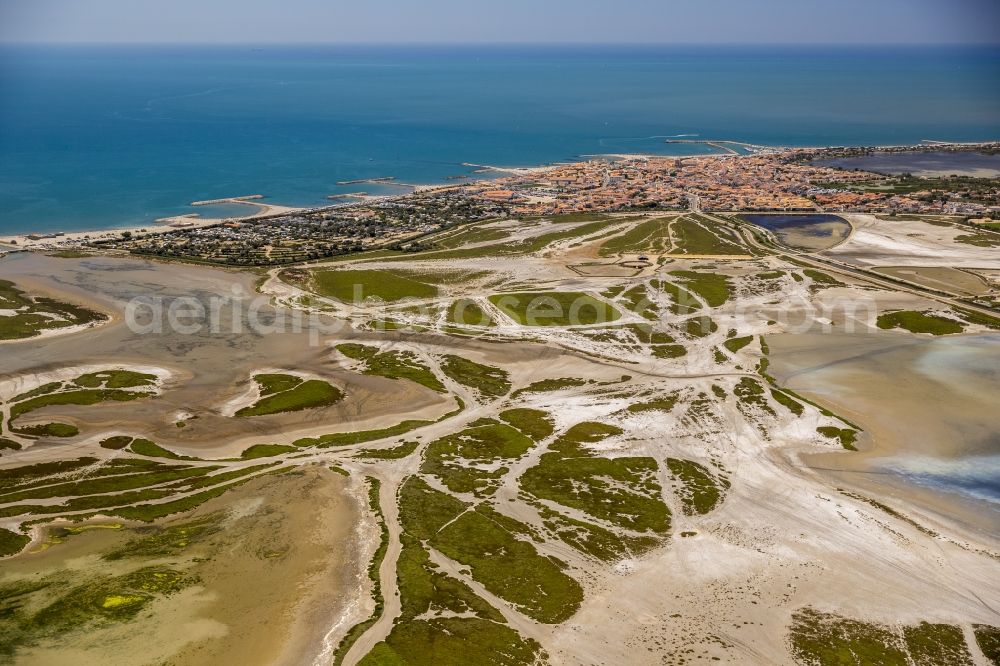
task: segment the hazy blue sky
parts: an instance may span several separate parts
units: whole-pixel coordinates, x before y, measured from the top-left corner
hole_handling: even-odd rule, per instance
[[[1000,0],[509,0],[488,3],[481,0],[189,0],[0,0],[0,41],[9,42],[637,42],[872,43],[1000,43]]]

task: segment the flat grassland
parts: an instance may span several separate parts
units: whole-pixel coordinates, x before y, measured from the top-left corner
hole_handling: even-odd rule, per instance
[[[530,326],[574,326],[614,322],[622,316],[614,307],[587,294],[579,292],[523,292],[518,293],[490,295],[489,300],[518,324]]]

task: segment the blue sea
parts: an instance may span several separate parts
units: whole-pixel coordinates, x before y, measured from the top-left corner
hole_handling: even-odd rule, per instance
[[[666,137],[729,139],[772,145],[885,144],[937,140],[1000,139],[1000,50],[995,48],[701,47],[631,46],[550,47],[478,46],[428,47],[349,46],[157,46],[6,46],[0,46],[0,234],[33,230],[74,230],[140,224],[166,215],[192,212],[190,201],[259,193],[288,205],[322,205],[328,195],[352,191],[397,191],[390,187],[338,186],[337,181],[392,176],[404,183],[438,182],[473,171],[462,163],[520,166],[574,159],[582,155],[621,152],[692,153],[706,148],[663,143]]]

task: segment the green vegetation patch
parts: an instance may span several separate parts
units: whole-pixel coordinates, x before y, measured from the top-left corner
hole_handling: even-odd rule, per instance
[[[842,429],[835,426],[821,426],[816,429],[818,433],[828,438],[839,440],[844,449],[852,451],[857,451],[855,444],[858,433],[856,430],[847,428]]]
[[[14,283],[6,280],[0,280],[0,309],[17,311],[13,315],[0,317],[0,340],[9,340],[31,338],[46,330],[89,324],[108,320],[107,316],[89,309],[47,298],[30,296],[16,287]]]
[[[806,608],[793,614],[790,636],[792,654],[799,663],[809,666],[825,666],[836,664],[864,666],[870,664],[889,666],[907,666],[909,663],[902,638],[887,626],[850,619]]]
[[[13,430],[19,434],[37,437],[50,437],[65,438],[74,437],[80,433],[77,427],[69,424],[57,423],[47,423],[16,428]]]
[[[316,438],[305,438],[294,441],[294,445],[300,447],[308,447],[315,446],[322,448],[353,445],[401,435],[418,428],[432,424],[434,422],[423,420],[408,420],[387,428],[363,431],[327,434]]]
[[[528,531],[527,527],[482,505],[474,511],[465,503],[431,488],[419,478],[412,477],[404,483],[399,495],[400,517],[403,528],[409,538],[424,541],[448,557],[470,568],[472,577],[492,593],[512,604],[528,617],[543,623],[558,623],[567,619],[578,609],[583,597],[582,589],[574,579],[564,573],[556,562],[539,554],[532,544],[513,535]],[[475,597],[462,596],[462,603],[478,614],[489,612],[494,622],[503,620],[484,608],[485,603]],[[409,593],[426,596],[433,587],[424,586]],[[408,585],[401,582],[405,617]]]
[[[634,414],[643,413],[651,411],[670,412],[676,404],[679,398],[679,392],[675,391],[655,399],[637,403],[634,403],[627,408],[627,411]]]
[[[71,473],[93,465],[99,459],[92,457],[85,457],[73,460],[64,460],[0,469],[0,490],[4,490],[31,485],[40,479],[52,476]]]
[[[539,442],[549,437],[554,431],[554,426],[551,417],[548,413],[541,410],[526,408],[514,408],[501,412],[498,417],[503,421],[519,430],[526,435],[532,438],[535,442]]]
[[[675,221],[672,225],[672,230],[675,248],[670,254],[701,255],[744,255],[749,254],[749,250],[739,243],[709,229],[707,225],[712,224],[706,218],[699,216],[685,216]]]
[[[819,289],[825,288],[846,287],[846,284],[826,273],[810,268],[806,268],[802,273],[812,281],[811,288],[814,292]]]
[[[503,476],[508,470],[502,464],[522,457],[535,443],[528,437],[512,427],[489,419],[482,419],[461,431],[436,440],[428,446],[421,471],[437,476],[444,485],[453,492],[471,493],[484,498],[496,491]]]
[[[672,345],[655,345],[651,348],[651,352],[654,357],[662,359],[671,359],[683,357],[687,354],[687,349],[683,345],[677,344]]]
[[[640,283],[626,290],[622,293],[620,298],[622,303],[631,311],[650,321],[656,321],[659,317],[660,309],[657,303],[650,299],[646,285]]]
[[[159,466],[134,474],[102,476],[88,476],[78,480],[73,480],[26,488],[5,494],[0,497],[0,502],[7,503],[31,499],[45,499],[59,497],[71,497],[118,492],[176,481],[206,474],[219,468],[214,466],[192,468],[188,466]]]
[[[528,326],[565,326],[588,325],[617,321],[621,316],[620,312],[610,305],[582,292],[523,292],[525,293],[496,294],[489,297],[490,301],[518,324]]]
[[[96,388],[119,389],[155,386],[157,379],[156,375],[120,369],[114,369],[85,374],[75,379],[72,383],[85,388]]]
[[[337,345],[336,349],[349,358],[364,362],[366,366],[363,374],[381,376],[393,379],[408,379],[438,392],[445,392],[445,387],[429,368],[417,360],[417,356],[411,352],[405,351],[396,351],[380,352],[377,347],[355,343],[346,343]]]
[[[134,453],[148,457],[174,459],[175,460],[197,460],[197,458],[182,456],[162,447],[147,439],[135,439],[129,446],[130,450]]]
[[[449,307],[446,316],[447,321],[452,324],[467,326],[484,326],[486,327],[495,325],[492,318],[482,307],[477,301],[473,299],[464,298],[453,301]]]
[[[64,387],[63,382],[49,382],[12,398],[10,402],[16,402],[40,395],[44,395],[58,390]]]
[[[514,392],[510,397],[515,398],[527,393],[536,393],[557,391],[569,388],[574,388],[587,385],[589,381],[584,379],[576,378],[555,378],[536,381],[529,385]]]
[[[906,311],[898,311],[879,315],[877,319],[877,326],[881,329],[893,329],[900,328],[915,333],[925,333],[935,335],[943,335],[961,333],[964,329],[963,324],[956,320],[924,312]]]
[[[0,450],[4,449],[9,450],[20,450],[22,447],[20,443],[6,438],[0,437]]]
[[[405,458],[413,454],[419,445],[418,441],[407,441],[395,447],[384,449],[364,449],[358,452],[357,457],[373,460],[395,460]]]
[[[804,408],[802,404],[793,398],[784,391],[779,389],[775,389],[771,388],[771,395],[774,399],[774,400],[788,409],[796,416],[801,416],[804,412]]]
[[[312,288],[319,295],[329,297],[347,303],[361,303],[369,298],[374,297],[386,302],[394,302],[409,298],[418,299],[436,298],[439,290],[434,286],[406,276],[395,271],[379,270],[314,270],[312,274]]]
[[[0,557],[7,557],[19,553],[30,541],[30,537],[4,528],[0,528]]]
[[[731,293],[731,286],[729,278],[720,274],[692,271],[677,270],[670,273],[670,275],[681,280],[686,288],[701,297],[709,307],[718,307],[725,304],[729,300]]]
[[[721,502],[730,485],[727,479],[714,475],[704,466],[694,461],[674,458],[668,458],[666,462],[669,470],[677,482],[674,489],[681,502],[683,512],[687,515],[704,515],[715,509]]]
[[[668,226],[672,218],[652,218],[635,224],[625,232],[612,238],[601,245],[598,256],[605,257],[614,256],[625,253],[641,253],[660,254],[665,253],[671,248],[671,244]]]
[[[693,337],[707,337],[718,330],[718,326],[714,320],[705,316],[691,318],[683,323],[683,330],[689,335]]]
[[[463,385],[477,390],[484,395],[492,397],[500,397],[507,394],[510,390],[511,386],[508,372],[496,367],[477,363],[459,356],[451,355],[446,355],[440,366],[443,373],[453,380]]]
[[[533,664],[545,661],[544,652],[536,641],[525,638],[507,625],[501,615],[473,592],[468,586],[438,570],[417,540],[406,534],[401,536],[402,548],[397,565],[397,577],[401,594],[402,610],[389,635],[360,660],[361,666],[384,666],[390,664],[411,664],[415,666],[465,666],[469,664]]]
[[[912,661],[919,666],[939,665],[944,666],[970,666],[974,663],[965,640],[963,632],[959,626],[922,622],[915,626],[907,626],[903,628],[903,636]]]
[[[101,441],[99,444],[102,448],[113,450],[121,450],[129,446],[132,442],[134,438],[130,436],[112,436]]]
[[[622,433],[618,427],[592,422],[584,422],[574,426],[556,440],[541,457],[539,463],[525,472],[520,480],[522,489],[538,498],[583,512],[610,525],[642,533],[665,534],[669,531],[669,511],[662,499],[662,491],[657,479],[658,468],[654,459],[646,457],[628,457],[606,458],[597,456],[585,446]]]
[[[824,666],[835,664],[866,666],[872,664],[891,666],[914,664],[921,666],[966,666],[974,663],[960,627],[946,624],[933,624],[925,622],[900,628],[872,622],[867,622],[806,608],[794,613],[790,632],[790,641],[793,655],[798,662],[810,666]]]
[[[739,402],[739,407],[747,416],[751,415],[755,407],[776,417],[776,414],[767,399],[764,388],[760,382],[748,377],[743,377],[734,389],[734,393]]]
[[[976,641],[984,656],[993,664],[1000,664],[1000,627],[996,627],[987,625],[975,624],[973,628]]]
[[[262,397],[253,405],[236,411],[236,417],[252,417],[299,411],[330,406],[343,400],[345,396],[341,390],[325,381],[316,379],[306,381],[291,375],[268,374],[270,375],[255,375],[254,380],[258,383]]]
[[[731,352],[736,353],[754,341],[754,336],[749,336],[727,339],[724,343],[725,348]]]
[[[491,518],[492,511],[482,506],[474,511],[467,511],[446,526],[431,540],[431,544],[447,556],[469,567],[473,578],[492,593],[507,601],[525,615],[541,623],[556,624],[569,619],[579,607],[583,599],[583,592],[579,583],[564,573],[559,565],[551,559],[540,555],[532,544],[517,538]]]
[[[663,280],[652,280],[650,284],[654,288],[660,292],[669,295],[671,299],[670,311],[676,315],[690,314],[699,311],[702,306],[692,294],[691,292],[676,284]]]
[[[41,395],[13,404],[10,410],[10,417],[11,421],[25,414],[47,406],[56,406],[73,405],[88,406],[107,401],[126,402],[151,395],[149,393],[137,392],[120,389],[105,389],[80,389]]]
[[[300,450],[294,446],[274,444],[260,444],[249,447],[241,453],[241,459],[255,459],[275,456]]]

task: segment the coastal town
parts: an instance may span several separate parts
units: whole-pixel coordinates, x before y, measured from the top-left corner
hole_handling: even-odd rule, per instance
[[[361,196],[357,201],[311,209],[297,209],[250,201],[261,196],[226,199],[258,207],[252,216],[212,220],[191,215],[166,220],[168,225],[91,235],[67,234],[32,235],[10,241],[8,248],[57,249],[71,247],[244,266],[288,264],[377,249],[389,249],[413,252],[429,248],[420,239],[460,224],[514,216],[521,218],[579,213],[628,211],[805,212],[947,215],[994,228],[1000,215],[1000,179],[960,176],[925,178],[827,166],[835,158],[882,154],[919,154],[930,149],[956,152],[1000,150],[1000,143],[917,146],[886,149],[839,148],[778,150],[739,144],[744,154],[727,147],[723,153],[690,157],[614,155],[540,168],[494,169],[500,177],[418,188],[413,192],[392,196]]]

